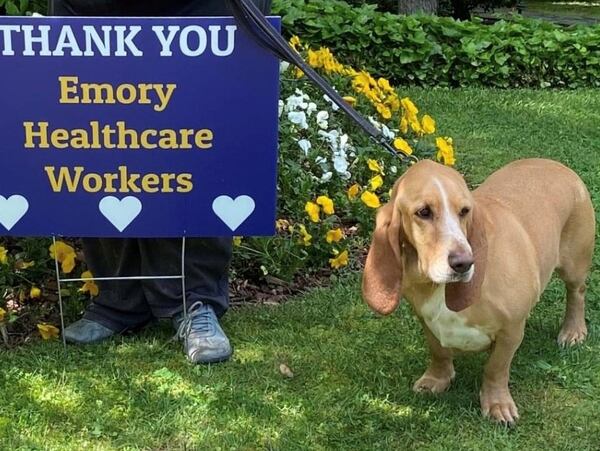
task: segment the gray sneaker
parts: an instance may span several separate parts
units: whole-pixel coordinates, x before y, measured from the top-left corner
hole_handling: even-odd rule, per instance
[[[221,362],[229,359],[232,354],[232,350],[229,340],[222,329],[213,308],[209,305],[199,302],[195,302],[188,310],[187,317],[185,320],[182,314],[175,319],[175,323],[179,323],[177,335],[184,343],[184,351],[191,362],[196,363],[212,363]]]
[[[78,344],[88,344],[100,342],[116,334],[113,330],[93,321],[85,319],[81,319],[65,328],[64,335],[67,342]]]

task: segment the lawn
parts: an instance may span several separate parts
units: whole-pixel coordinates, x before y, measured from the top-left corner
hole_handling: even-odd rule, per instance
[[[568,19],[573,17],[580,18],[596,19],[600,20],[600,1],[583,1],[579,0],[571,1],[547,1],[525,0],[526,14],[530,12],[530,15],[541,14],[548,14]]]
[[[32,342],[12,351],[0,350],[0,449],[47,449],[58,450],[101,449],[399,449],[472,450],[511,449],[598,450],[600,438],[600,259],[597,251],[588,294],[589,339],[576,349],[560,350],[555,341],[564,307],[564,289],[554,280],[528,322],[524,341],[514,360],[511,384],[522,418],[517,427],[509,430],[492,424],[480,417],[477,397],[484,355],[467,355],[456,362],[457,377],[449,393],[436,397],[422,397],[411,392],[411,385],[424,371],[428,358],[421,331],[405,304],[392,316],[378,319],[360,300],[358,274],[349,274],[327,289],[313,290],[280,306],[237,307],[223,321],[236,349],[232,362],[213,366],[189,366],[178,344],[170,340],[173,331],[166,324],[146,330],[140,336],[119,338],[101,345],[70,349],[65,355],[60,342]],[[460,169],[474,186],[493,170],[518,157],[543,156],[559,159],[577,170],[588,184],[596,206],[600,208],[600,92],[591,90],[569,91],[415,90],[406,91],[421,109],[437,119],[439,130],[455,139]],[[278,368],[283,362],[294,373],[292,378],[283,376]]]

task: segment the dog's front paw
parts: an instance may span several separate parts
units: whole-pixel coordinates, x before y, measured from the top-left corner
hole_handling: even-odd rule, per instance
[[[480,402],[483,416],[488,417],[501,424],[508,426],[513,426],[519,418],[518,409],[508,389],[503,389],[499,390],[482,388],[480,395]]]
[[[580,343],[584,341],[587,335],[587,328],[585,323],[575,326],[564,324],[561,329],[558,336],[557,343],[562,347],[566,347],[573,346]]]
[[[448,389],[454,376],[443,377],[441,378],[432,376],[427,371],[421,378],[416,381],[413,387],[413,391],[417,393],[431,393],[435,394],[444,392]]]

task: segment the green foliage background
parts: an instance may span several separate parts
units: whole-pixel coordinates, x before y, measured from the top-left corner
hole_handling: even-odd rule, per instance
[[[329,46],[339,59],[389,79],[396,84],[427,86],[486,86],[502,88],[523,87],[545,88],[550,87],[600,87],[600,26],[575,26],[564,28],[542,21],[515,18],[509,22],[501,21],[493,25],[484,25],[475,21],[461,21],[435,16],[399,16],[376,11],[375,6],[366,4],[357,8],[349,8],[345,2],[334,0],[278,0],[275,4],[274,12],[283,15],[284,32],[297,34],[305,41]]]

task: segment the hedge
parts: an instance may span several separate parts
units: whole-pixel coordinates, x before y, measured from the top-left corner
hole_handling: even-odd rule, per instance
[[[547,22],[516,17],[508,21],[500,21],[492,25],[485,25],[477,21],[456,21],[452,19],[433,16],[400,16],[376,11],[375,6],[367,4],[356,8],[349,7],[347,3],[336,0],[275,0],[274,12],[283,16],[284,34],[297,35],[314,45],[327,45],[341,59],[387,78],[396,84],[427,86],[483,86],[504,88],[517,87],[564,87],[571,88],[600,86],[600,26],[574,26],[563,28]]]

